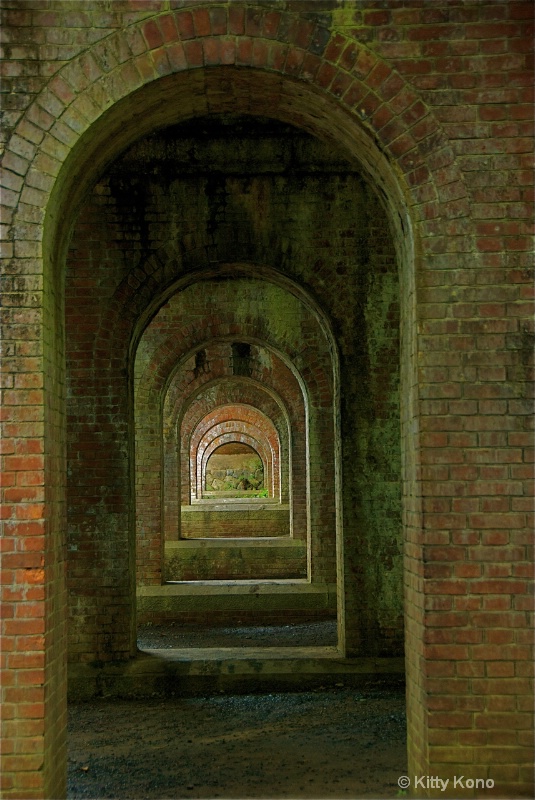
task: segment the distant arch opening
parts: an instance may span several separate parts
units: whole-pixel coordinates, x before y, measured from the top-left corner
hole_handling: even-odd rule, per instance
[[[203,477],[204,496],[243,497],[260,497],[267,496],[268,490],[264,486],[264,477],[265,471],[263,461],[258,453],[252,446],[238,442],[233,442],[218,446],[208,458],[205,465]]]
[[[214,491],[228,492],[228,496],[240,496],[240,492],[260,493],[264,493],[264,465],[258,452],[251,446],[238,442],[233,442],[221,445],[208,457],[203,478],[205,492]]]

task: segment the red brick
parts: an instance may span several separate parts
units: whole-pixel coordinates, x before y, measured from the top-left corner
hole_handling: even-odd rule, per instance
[[[191,12],[187,11],[181,11],[175,15],[176,26],[182,40],[191,39],[195,37],[195,32],[193,18]]]
[[[184,51],[187,62],[190,67],[198,67],[203,65],[203,51],[202,42],[195,40],[193,41],[189,40],[184,42]]]
[[[192,13],[194,28],[197,36],[208,36],[211,32],[211,23],[209,10],[204,8],[195,8]]]
[[[227,16],[226,9],[222,8],[214,8],[209,10],[211,31],[212,35],[225,35],[227,32]]]
[[[174,42],[180,37],[176,26],[175,17],[170,13],[159,18],[158,22],[162,37],[164,43]]]
[[[231,6],[229,9],[229,33],[236,35],[243,34],[245,29],[245,10],[244,6]]]

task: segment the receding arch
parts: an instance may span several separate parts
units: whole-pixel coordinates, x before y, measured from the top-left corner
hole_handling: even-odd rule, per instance
[[[245,265],[240,269],[214,271],[213,267],[194,275],[187,275],[160,298],[160,311],[153,315],[141,339],[135,375],[137,463],[136,471],[139,578],[149,583],[160,583],[162,553],[161,512],[158,505],[162,480],[161,455],[163,398],[177,375],[193,375],[196,354],[201,348],[209,352],[210,319],[216,307],[224,320],[213,331],[217,343],[233,344],[236,337],[273,353],[290,371],[302,397],[305,425],[300,446],[293,449],[307,462],[303,470],[307,480],[319,481],[319,475],[313,477],[321,464],[332,464],[329,480],[334,480],[338,469],[334,449],[336,421],[333,411],[337,395],[338,368],[336,344],[326,315],[303,290],[286,277],[269,270]],[[330,577],[335,554],[334,515],[329,526],[322,522],[325,541],[319,541],[319,520],[328,518],[327,503],[314,502],[306,489],[306,510],[300,506],[293,522],[301,538],[311,535],[310,576]],[[261,309],[268,299],[271,306],[285,307],[285,324],[275,331]],[[192,405],[195,393],[211,376],[204,372],[193,379],[179,405]],[[323,456],[312,464],[306,443],[309,425],[316,432],[315,448]],[[317,329],[317,341],[302,336],[300,326],[305,323]],[[235,307],[236,286],[251,299],[246,306]],[[182,322],[190,312],[194,315],[195,326]],[[295,524],[300,519],[306,520],[306,530]],[[146,344],[151,330],[155,331],[153,343]],[[202,292],[192,279],[201,277]],[[167,430],[175,428],[167,421]],[[165,488],[166,497],[172,489]],[[206,297],[211,299],[205,308]],[[335,494],[333,482],[331,497]]]
[[[142,286],[142,292],[138,279],[132,280],[132,275],[123,285],[116,298],[118,304],[113,310],[110,316],[109,322],[102,327],[100,341],[104,342],[110,338],[110,334],[117,332],[119,339],[131,334],[136,321],[138,321],[137,329],[139,330],[145,320],[140,315],[140,308],[139,303],[147,305],[145,315],[150,317],[150,302],[146,301],[151,295],[151,288],[160,290],[163,285],[165,292],[172,292],[177,278],[172,279],[176,274],[177,265],[172,258],[170,263],[162,266],[161,271],[160,284],[153,279]],[[197,248],[194,240],[191,244],[191,251],[197,259],[202,259],[205,264],[208,254],[204,248]],[[124,321],[118,312],[126,310]],[[202,342],[196,342],[195,347],[201,346]],[[135,335],[132,335],[131,341],[135,343]],[[229,330],[228,337],[235,337]],[[194,276],[190,275],[189,280],[194,280]],[[119,325],[115,326],[115,320],[119,321]],[[189,335],[190,331],[184,331],[185,335]],[[162,254],[158,254],[159,259]]]
[[[270,497],[277,497],[281,501],[281,452],[279,435],[273,422],[261,411],[253,406],[242,403],[235,403],[215,407],[200,420],[191,435],[189,460],[191,475],[191,498],[200,499],[206,489],[206,474],[207,462],[214,449],[213,444],[216,439],[225,434],[227,442],[233,441],[232,434],[245,434],[248,438],[249,446],[257,450],[262,460],[264,469],[264,481]],[[246,441],[239,437],[234,441]]]
[[[214,408],[223,410],[228,404],[250,406],[265,418],[275,430],[280,444],[280,458],[282,502],[288,502],[288,490],[291,454],[291,430],[304,434],[305,427],[305,414],[303,405],[301,418],[296,415],[294,409],[288,409],[282,400],[272,388],[248,378],[232,376],[224,376],[208,381],[195,393],[188,397],[181,408],[177,403],[173,411],[173,423],[168,425],[170,441],[175,442],[175,431],[181,441],[179,447],[172,444],[172,449],[181,453],[182,475],[182,489],[180,493],[183,504],[189,502],[189,477],[186,472],[196,445],[194,438],[196,431],[203,430],[198,427],[204,418],[209,418]],[[292,477],[293,484],[296,477]]]
[[[151,292],[151,287],[156,290],[156,296],[160,298],[164,295],[169,298],[175,290],[176,282],[177,259],[171,258],[169,263],[162,265],[157,281],[152,275],[142,287],[142,292],[138,278],[126,281],[116,295],[117,304],[110,315],[109,321],[101,329],[100,341],[104,342],[111,338],[115,340],[117,332],[117,339],[124,338],[128,335],[133,344],[136,340],[136,334],[132,332],[135,327],[139,332],[154,312],[154,306],[150,302],[150,298],[154,296]],[[190,244],[192,253],[197,260],[206,263],[208,254],[203,247],[197,249],[194,239]],[[191,273],[182,279],[183,285],[194,280],[203,271],[198,267],[195,273]],[[203,346],[203,342],[199,340],[193,340],[192,349],[196,351],[199,347]],[[191,331],[185,329],[180,335],[184,334],[184,339],[191,338]],[[229,330],[226,335],[229,340],[235,338],[234,333]],[[218,266],[213,268],[214,272],[221,272],[221,266],[218,262]],[[250,337],[254,338],[255,333],[251,332]],[[339,493],[335,492],[334,496],[339,498]],[[149,274],[153,265],[149,265]],[[164,253],[159,253],[159,260]],[[124,317],[120,312],[126,311]],[[338,511],[340,520],[342,513]],[[145,306],[145,312],[140,311]],[[285,277],[278,278],[285,281]],[[332,352],[336,352],[335,346]]]
[[[268,487],[271,482],[272,469],[270,467],[270,456],[272,455],[264,443],[253,435],[254,431],[230,431],[217,435],[204,449],[201,458],[201,471],[202,475],[201,480],[203,497],[207,493],[208,489],[206,485],[207,480],[206,475],[209,462],[220,452],[233,445],[240,444],[251,454],[253,454],[261,461],[264,474],[268,473]]]

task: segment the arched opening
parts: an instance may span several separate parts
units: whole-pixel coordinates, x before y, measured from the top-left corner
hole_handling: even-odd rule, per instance
[[[103,353],[110,323],[135,355],[136,471],[136,524],[138,528],[138,569],[143,590],[137,605],[143,620],[151,586],[160,587],[163,579],[162,494],[162,462],[165,391],[175,381],[175,408],[182,415],[191,395],[218,372],[227,379],[282,381],[282,369],[293,371],[304,397],[305,425],[301,433],[301,464],[292,456],[292,468],[301,469],[306,492],[299,498],[307,541],[308,580],[323,587],[331,599],[337,586],[341,643],[358,653],[364,645],[376,654],[396,652],[402,637],[399,406],[399,292],[395,251],[379,197],[344,152],[294,126],[265,117],[220,112],[162,129],[134,143],[101,177],[74,232],[73,247],[86,238],[87,219],[100,220],[103,234],[96,249],[105,247],[107,280],[116,272],[117,282],[110,297],[110,312],[120,301],[128,313],[101,322],[96,353]],[[254,256],[255,269],[263,262],[273,284],[247,277],[242,258]],[[76,329],[67,339],[74,358],[85,347]],[[67,289],[77,293],[84,266],[82,258]],[[354,552],[353,584],[343,581],[351,548]],[[124,267],[127,252],[134,257],[137,287]],[[284,273],[292,276],[292,287],[281,292],[274,287]],[[85,504],[87,494],[71,491],[71,502]],[[335,343],[324,337],[330,324],[338,329]],[[276,349],[283,366],[263,361]],[[202,488],[203,460],[197,466],[197,485]],[[342,539],[342,525],[356,533],[346,541]],[[318,316],[315,297],[328,310]],[[202,294],[197,292],[197,273],[203,276]],[[123,246],[121,230],[132,231]],[[295,303],[299,290],[309,299]],[[333,209],[333,217],[323,214],[326,204]],[[241,156],[232,160],[237,140]],[[347,591],[351,585],[352,613]],[[248,176],[240,175],[247,162]],[[130,426],[125,413],[124,431]]]
[[[212,498],[261,497],[281,501],[281,449],[279,436],[273,422],[254,406],[240,403],[213,407],[198,423],[191,437],[189,460],[191,483],[190,492],[191,502]]]
[[[279,622],[336,618],[336,524],[332,501],[335,494],[335,394],[337,367],[336,347],[323,313],[299,287],[271,268],[235,263],[203,271],[173,285],[140,335],[134,370],[134,392],[136,456],[136,505],[139,624],[163,624],[170,619],[172,605],[175,622],[206,619],[206,611],[193,612],[185,583],[197,582],[196,593],[207,580],[216,607],[209,609],[210,621],[236,622],[245,616],[259,624],[278,621],[272,606],[284,580],[285,608]],[[205,492],[207,460],[220,445],[238,441],[257,448],[269,487],[266,498],[246,495],[232,499]],[[234,600],[232,611],[220,601],[229,593],[228,581],[232,581]],[[250,583],[257,578],[261,595],[251,595]],[[328,475],[320,479],[319,466],[331,465]],[[236,352],[236,334],[240,336],[239,356]],[[199,370],[199,350],[203,350],[202,366]]]
[[[239,441],[231,441],[227,444],[216,443],[216,447],[207,457],[204,467],[202,480],[204,497],[212,496],[233,498],[258,496],[262,497],[267,496],[268,489],[264,482],[264,476],[267,468],[258,451],[262,448],[255,449],[253,445],[245,444]]]
[[[116,597],[114,617],[109,621],[98,620],[97,608],[99,600],[79,583],[71,594],[71,607],[78,609],[73,614],[74,625],[85,617],[89,622],[76,647],[70,648],[73,661],[78,661],[78,654],[93,654],[103,660],[112,660],[132,654],[132,554],[133,511],[130,478],[133,472],[130,461],[131,455],[124,443],[132,446],[131,432],[124,423],[128,416],[122,416],[124,409],[129,413],[131,399],[126,382],[121,385],[118,399],[100,391],[107,377],[106,370],[119,369],[127,374],[131,366],[130,354],[135,351],[141,334],[147,321],[154,312],[148,297],[157,294],[161,298],[174,279],[173,271],[176,267],[172,260],[175,255],[171,253],[171,258],[148,260],[146,269],[140,269],[138,254],[135,259],[137,275],[125,277],[124,282],[112,293],[108,316],[99,322],[93,352],[102,362],[90,367],[92,384],[97,398],[85,422],[77,398],[70,409],[71,425],[86,436],[85,447],[91,449],[95,444],[94,423],[103,431],[102,419],[112,408],[120,420],[116,428],[118,446],[101,465],[101,473],[95,470],[87,474],[84,484],[77,484],[78,476],[70,479],[70,488],[82,486],[87,490],[91,480],[96,488],[94,492],[85,491],[86,501],[93,504],[96,511],[95,518],[91,517],[86,536],[82,526],[72,534],[71,552],[75,561],[77,552],[91,549],[95,556],[104,538],[94,534],[100,524],[120,534],[115,542],[117,561],[106,577],[108,589],[106,603],[110,603],[109,597]],[[170,105],[162,101],[168,92],[173,94],[179,83],[162,79],[156,105],[142,89],[132,103],[139,108],[139,102],[147,110],[141,127],[130,118],[131,108],[128,103],[120,109],[121,103],[117,103],[100,123],[91,129],[90,147],[85,147],[88,141],[82,137],[73,157],[68,161],[55,189],[60,197],[68,198],[73,208],[77,210],[84,193],[103,167],[108,162],[141,133],[156,129],[170,121],[166,116]],[[277,80],[277,102],[273,104],[273,96],[265,103],[265,89],[270,85],[271,75],[259,80],[252,93],[247,93],[247,100],[240,104],[244,113],[253,110],[313,132],[319,139],[331,143],[334,136],[355,166],[358,162],[359,144],[368,140],[356,124],[349,125],[351,132],[347,133],[345,112],[340,114],[335,103],[327,116],[313,89],[295,92],[292,79]],[[338,521],[339,538],[337,556],[342,578],[339,582],[341,649],[356,651],[367,635],[376,640],[364,616],[359,618],[359,626],[347,626],[348,612],[355,619],[355,604],[362,595],[361,586],[344,580],[348,564],[348,549],[342,537],[342,515],[341,494],[335,492],[327,509]],[[53,263],[62,264],[63,249],[67,243],[73,216],[67,215],[56,225],[54,204],[52,202],[47,233],[54,238],[45,243]],[[127,343],[127,355],[113,358],[108,364],[108,350],[102,345],[116,333]],[[210,98],[209,111],[236,109],[233,96],[228,106],[229,94],[225,83],[225,90],[216,100],[209,88],[204,95]],[[197,268],[206,257],[205,243],[201,245],[202,259],[196,251],[194,235],[190,231],[191,248],[186,250],[186,271]],[[244,88],[244,72],[223,69],[229,79],[233,94]],[[185,116],[201,116],[205,108],[191,108],[188,79],[185,84],[186,105],[174,104],[174,108],[180,107]],[[239,260],[262,264],[249,247],[244,247]],[[78,455],[84,448],[70,442],[70,464],[76,464]],[[368,160],[368,151],[365,147],[366,167],[376,174],[380,158]],[[212,88],[216,88],[219,78],[216,74],[218,70],[209,71],[201,78],[209,83],[216,77]],[[72,562],[70,570],[71,579],[76,582],[76,576],[83,564]],[[339,437],[333,436],[335,455],[340,455],[341,445]],[[400,198],[395,189],[389,198],[395,207]],[[68,313],[69,324],[76,324],[73,309],[69,306]],[[88,313],[90,318],[99,308],[96,298]],[[219,253],[219,262],[229,262],[228,252]],[[144,249],[147,243],[140,235],[141,248],[133,244],[133,250]],[[107,482],[112,490],[99,495],[99,491]],[[318,282],[312,287],[312,293],[321,295]],[[71,518],[76,525],[81,518],[75,511]],[[197,358],[195,367],[201,372],[203,365],[201,360]],[[79,356],[81,371],[85,370],[80,353],[76,353],[74,360]],[[106,142],[107,146],[95,157],[100,145]],[[100,568],[98,557],[93,559],[96,570]],[[353,637],[352,645],[348,646],[348,631]],[[88,584],[94,581],[94,575],[86,576]],[[114,569],[124,577],[117,581]],[[117,309],[123,310],[124,315],[116,317]],[[78,259],[75,241],[72,251]],[[228,338],[237,341],[233,331]],[[94,159],[92,170],[86,167]],[[86,272],[86,279],[91,283],[91,276]],[[283,241],[279,252],[285,252]],[[110,129],[116,133],[115,137],[110,135]],[[71,298],[76,296],[77,285]],[[77,269],[76,280],[81,276]],[[361,633],[353,634],[358,627]],[[293,110],[288,110],[296,100]],[[394,214],[394,224],[399,223]],[[101,198],[106,205],[105,194]],[[75,391],[73,396],[79,398]]]
[[[271,488],[271,500],[287,507],[289,530],[302,538],[306,537],[306,515],[303,510],[306,489],[303,468],[299,469],[296,464],[303,465],[306,455],[301,437],[297,437],[294,443],[290,440],[290,430],[304,430],[305,416],[303,407],[287,409],[275,390],[255,380],[227,375],[214,376],[212,371],[204,385],[192,391],[183,407],[180,392],[180,384],[176,379],[178,371],[170,381],[164,404],[164,444],[163,475],[165,499],[164,510],[164,526],[166,543],[183,535],[182,518],[202,497],[202,459],[197,470],[197,459],[200,441],[213,427],[213,422],[217,421],[218,433],[232,437],[225,429],[228,423],[233,430],[238,425],[242,432],[254,422],[253,438],[264,440],[266,469],[265,479]],[[295,382],[294,375],[278,360],[278,365],[292,386]],[[297,456],[293,467],[291,445]],[[222,353],[229,352],[227,345],[222,347]]]

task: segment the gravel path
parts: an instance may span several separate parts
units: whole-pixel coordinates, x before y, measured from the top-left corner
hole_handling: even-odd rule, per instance
[[[365,691],[347,688],[341,683],[336,687],[304,692],[210,696],[130,701],[96,701],[69,705],[69,747],[68,798],[132,800],[210,799],[245,800],[285,798],[384,798],[398,796],[397,778],[406,772],[405,703],[403,692],[385,683]],[[198,625],[141,626],[138,633],[139,648],[328,646],[336,644],[336,622],[327,621],[283,626],[202,628]]]
[[[123,798],[127,800],[183,798],[363,798],[397,797],[397,777],[406,773],[404,696],[386,688],[365,693],[347,689],[282,694],[200,697],[151,702],[137,701],[94,702],[70,706],[68,798]]]
[[[138,626],[138,646],[142,649],[189,647],[222,647],[267,646],[271,647],[314,646],[335,646],[337,641],[336,619],[317,622],[286,625],[217,627],[203,627],[197,624],[186,625],[182,624],[153,625],[147,624]]]

